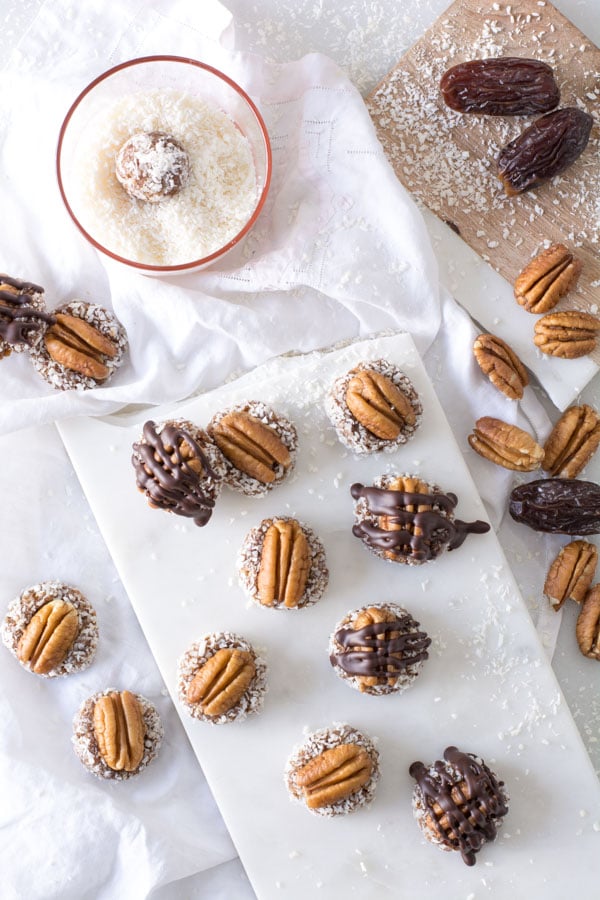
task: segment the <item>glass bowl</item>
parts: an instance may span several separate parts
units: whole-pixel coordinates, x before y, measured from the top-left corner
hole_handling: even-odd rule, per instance
[[[271,178],[272,158],[267,130],[258,109],[242,88],[226,75],[212,67],[196,60],[174,56],[152,56],[127,61],[108,70],[89,84],[72,104],[60,129],[57,152],[57,174],[59,190],[69,215],[86,240],[102,253],[125,266],[148,275],[163,276],[198,271],[219,260],[245,236],[255,223],[264,205]],[[136,94],[152,94],[159,91],[175,91],[195,100],[202,100],[212,109],[225,113],[249,144],[255,171],[256,191],[254,205],[243,225],[220,246],[213,247],[202,255],[172,264],[156,264],[149,260],[128,258],[105,244],[95,229],[94,220],[82,198],[80,158],[98,130],[98,124],[123,97]]]

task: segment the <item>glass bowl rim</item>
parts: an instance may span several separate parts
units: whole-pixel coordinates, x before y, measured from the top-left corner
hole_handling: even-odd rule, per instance
[[[77,228],[94,247],[112,259],[135,269],[157,273],[181,273],[204,266],[228,252],[242,239],[255,223],[264,205],[270,184],[272,171],[272,152],[266,125],[256,105],[246,92],[231,78],[216,68],[193,58],[174,55],[150,55],[125,61],[103,72],[89,83],[79,94],[71,105],[62,123],[59,133],[56,155],[56,171],[59,191],[66,209]],[[217,77],[226,83],[238,93],[254,114],[264,141],[266,157],[266,168],[264,184],[251,217],[239,232],[224,245],[209,255],[190,262],[171,265],[156,265],[134,261],[110,251],[99,242],[82,226],[70,204],[64,187],[61,169],[61,156],[67,128],[74,114],[86,96],[99,84],[118,72],[134,66],[152,62],[170,62],[183,63],[197,67]]]

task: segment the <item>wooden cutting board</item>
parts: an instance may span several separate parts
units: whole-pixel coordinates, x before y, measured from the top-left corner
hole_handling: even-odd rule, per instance
[[[381,82],[366,101],[383,147],[399,179],[417,198],[456,231],[485,260],[511,283],[530,258],[550,243],[563,242],[584,262],[577,290],[563,299],[558,309],[578,308],[597,313],[600,302],[600,50],[549,2],[482,3],[477,0],[456,0]],[[513,198],[506,197],[496,174],[496,159],[501,148],[534,121],[535,117],[498,117],[456,114],[445,106],[439,90],[439,80],[446,69],[463,60],[506,55],[538,58],[553,66],[561,91],[561,106],[579,106],[596,117],[591,137],[584,154],[561,176],[535,190]],[[523,313],[523,326],[528,327],[533,319]],[[600,364],[600,349],[593,358]]]

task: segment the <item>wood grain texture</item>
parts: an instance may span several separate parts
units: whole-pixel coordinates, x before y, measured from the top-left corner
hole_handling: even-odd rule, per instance
[[[381,82],[366,101],[383,147],[399,179],[414,196],[454,229],[485,260],[511,283],[532,257],[550,243],[563,242],[582,260],[583,268],[577,289],[562,300],[557,309],[581,309],[596,313],[600,304],[600,50],[549,2],[481,3],[476,0],[456,0]],[[595,120],[588,146],[580,158],[560,176],[533,191],[511,198],[506,197],[496,173],[496,159],[501,148],[520,134],[537,116],[499,117],[455,113],[445,105],[438,87],[444,70],[464,60],[504,55],[538,58],[552,65],[561,90],[560,106],[578,106],[593,115]],[[523,327],[533,329],[534,316],[523,311]],[[600,348],[592,356],[600,364]]]

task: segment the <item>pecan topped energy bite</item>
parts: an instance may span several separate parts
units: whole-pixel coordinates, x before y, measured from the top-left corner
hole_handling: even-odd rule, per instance
[[[296,609],[311,605],[319,600],[327,586],[329,574],[326,565],[324,548],[312,529],[290,517],[278,517],[264,520],[248,533],[241,548],[238,559],[238,569],[241,586],[251,599],[259,605],[272,608]]]
[[[138,774],[156,757],[162,741],[163,729],[158,713],[153,704],[141,695],[127,690],[119,691],[109,689],[93,695],[86,700],[74,718],[72,742],[75,752],[82,763],[92,774],[100,778],[122,781]]]
[[[428,840],[447,851],[456,850],[460,852],[464,862],[469,866],[475,865],[477,854],[484,844],[494,840],[508,810],[508,798],[504,785],[479,757],[450,746],[444,752],[444,759],[436,761],[428,767],[418,760],[410,766],[409,773],[416,781],[413,797],[413,810],[419,826]]]
[[[375,555],[393,562],[412,565],[419,565],[436,558],[445,550],[452,550],[460,546],[469,534],[483,534],[491,529],[484,521],[466,522],[454,518],[454,509],[458,501],[454,493],[444,493],[437,485],[428,483],[413,475],[384,475],[377,478],[372,486],[365,486],[359,483],[352,485],[351,494],[355,501],[355,524],[352,531]]]
[[[329,817],[347,814],[372,801],[379,776],[379,755],[371,739],[348,724],[337,724],[309,734],[303,745],[296,749],[288,760],[285,773],[286,783],[292,799],[303,802],[311,813]]]
[[[360,692],[375,695],[399,693],[405,690],[419,674],[423,661],[428,658],[427,649],[432,641],[425,633],[419,630],[419,625],[405,609],[395,603],[381,603],[362,608],[349,613],[337,624],[329,642],[330,661],[337,675]]]
[[[75,588],[56,581],[50,581],[33,585],[25,590],[10,604],[1,629],[2,641],[23,667],[35,674],[50,678],[70,674],[85,669],[91,662],[95,654],[98,640],[98,630],[95,611],[87,599]]]
[[[157,424],[151,420],[145,423],[141,440],[133,444],[132,464],[135,470],[138,489],[145,494],[151,507],[159,508],[183,517],[192,518],[196,525],[205,526],[209,520],[222,485],[225,469],[221,453],[203,430],[185,419],[167,421]]]
[[[223,724],[244,719],[248,714],[260,712],[266,691],[266,665],[248,641],[232,632],[209,633],[189,648],[178,663],[178,697],[191,717],[212,724]]]
[[[291,472],[294,466],[297,444],[297,433],[294,424],[262,402],[248,401],[214,415],[206,429],[224,455],[227,468],[225,481],[228,486],[247,495],[256,495],[265,493],[285,479]]]
[[[32,363],[41,376],[53,387],[59,390],[86,390],[105,384],[121,364],[128,345],[125,329],[114,315],[105,308],[79,300],[73,300],[54,311],[54,321],[45,333],[44,337],[31,351]]]
[[[422,406],[417,393],[408,377],[392,363],[383,359],[379,359],[362,363],[337,379],[325,399],[325,410],[335,428],[340,441],[349,449],[360,455],[386,450],[391,452],[410,439],[421,422]]]
[[[7,356],[12,352],[22,352],[34,346],[42,337],[49,325],[54,322],[54,318],[45,312],[44,290],[41,286],[15,278],[6,274],[0,274],[0,358]]]

